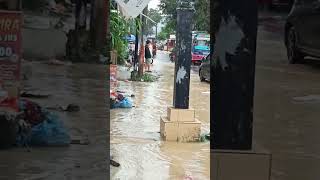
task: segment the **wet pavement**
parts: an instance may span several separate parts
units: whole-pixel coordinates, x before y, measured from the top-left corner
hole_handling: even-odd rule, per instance
[[[281,30],[284,20],[279,19],[270,21],[267,23],[261,23],[258,34],[257,53],[256,78],[254,121],[254,132],[255,150],[267,151],[273,154],[272,171],[272,180],[315,180],[320,178],[320,145],[317,138],[319,134],[320,124],[319,120],[320,104],[319,98],[320,92],[320,83],[318,83],[320,76],[320,61],[316,61],[309,59],[303,64],[290,65],[287,60],[286,51],[283,41],[283,30]],[[268,26],[278,27],[271,30]]]
[[[121,164],[121,167],[111,167],[111,179],[114,180],[163,180],[168,179],[177,180],[181,180],[188,176],[192,177],[195,180],[210,180],[210,149],[208,142],[196,143],[188,143],[166,142],[161,140],[160,135],[160,116],[166,115],[167,107],[172,105],[173,97],[174,73],[174,64],[170,62],[168,54],[164,52],[159,52],[156,60],[154,61],[153,70],[160,74],[160,79],[156,82],[149,83],[139,82],[120,82],[120,86],[117,90],[124,91],[129,94],[133,94],[136,96],[132,100],[136,107],[129,109],[115,109],[110,111],[111,124],[110,128],[111,142],[111,154],[115,160]],[[197,70],[197,67],[193,67],[191,76],[190,99],[190,106],[196,110],[196,116],[202,123],[202,132],[208,132],[210,127],[209,117],[210,87],[209,83],[200,82]]]
[[[81,64],[62,66],[49,65],[38,62],[23,62],[23,71],[27,73],[28,80],[23,82],[25,91],[40,93],[52,95],[47,99],[32,99],[45,107],[62,106],[72,103],[76,104],[80,106],[80,112],[65,113],[57,112],[70,131],[71,138],[83,138],[88,137],[90,145],[71,145],[68,147],[51,147],[41,148],[37,147],[31,148],[31,152],[28,152],[26,148],[17,148],[0,151],[0,180],[40,180],[44,179],[48,180],[81,179],[99,180],[106,179],[108,166],[108,162],[106,160],[108,156],[106,140],[107,136],[106,126],[109,114],[106,105],[107,87],[105,66],[101,65],[93,65]]]

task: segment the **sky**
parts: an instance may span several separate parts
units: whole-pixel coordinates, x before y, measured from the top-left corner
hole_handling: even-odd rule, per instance
[[[159,4],[160,4],[160,0],[151,0],[148,5],[148,9],[157,9]],[[164,25],[165,24],[160,23],[159,25],[158,23],[158,32],[161,32],[161,30]]]
[[[151,0],[148,5],[148,9],[152,9],[151,8],[153,9],[158,8],[159,3],[160,5],[160,0]]]

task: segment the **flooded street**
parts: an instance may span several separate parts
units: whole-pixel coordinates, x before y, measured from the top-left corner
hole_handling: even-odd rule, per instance
[[[61,112],[51,111],[58,114],[68,128],[72,138],[89,138],[90,145],[71,145],[68,147],[44,147],[46,148],[32,147],[29,153],[26,148],[18,148],[0,151],[0,180],[34,180],[81,179],[100,180],[106,178],[108,165],[106,160],[108,155],[106,150],[107,144],[106,140],[107,136],[106,126],[109,113],[104,99],[107,95],[106,69],[104,65],[99,65],[77,64],[68,66],[64,65],[60,66],[50,65],[38,62],[23,62],[23,71],[27,72],[28,80],[24,81],[24,89],[30,92],[45,94],[50,94],[51,96],[45,99],[31,99],[44,107],[63,106],[73,103],[80,106],[80,112]]]
[[[210,180],[210,148],[208,142],[196,143],[182,143],[162,141],[160,137],[160,116],[166,115],[167,111],[167,107],[172,105],[173,98],[174,72],[174,64],[170,62],[168,54],[160,51],[152,69],[160,75],[160,79],[156,82],[151,83],[137,82],[120,82],[120,86],[118,90],[126,92],[128,94],[133,94],[136,96],[132,100],[135,106],[131,109],[116,109],[110,110],[110,117],[111,123],[110,127],[111,143],[111,157],[121,164],[121,167],[111,167],[111,179],[114,180],[174,180],[181,180],[189,175],[195,180]],[[191,71],[190,106],[196,110],[196,118],[202,122],[202,133],[209,132],[210,126],[210,83],[200,82],[196,66]]]
[[[256,81],[254,119],[254,132],[255,150],[271,152],[273,156],[272,167],[272,180],[315,180],[320,178],[320,146],[318,138],[320,126],[319,118],[320,106],[319,96],[320,94],[320,68],[319,61],[308,59],[304,64],[288,64],[285,47],[283,41],[283,30],[277,31],[283,27],[284,21],[277,20],[275,21],[261,24],[259,31],[257,50]],[[273,31],[265,27],[278,27],[276,28],[271,28]]]

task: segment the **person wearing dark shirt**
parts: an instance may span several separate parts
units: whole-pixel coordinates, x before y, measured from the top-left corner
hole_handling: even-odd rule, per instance
[[[151,48],[153,47],[150,47],[151,43],[148,39],[146,42],[145,51],[145,59],[147,70],[147,72],[150,72],[150,67],[152,60],[152,55]]]

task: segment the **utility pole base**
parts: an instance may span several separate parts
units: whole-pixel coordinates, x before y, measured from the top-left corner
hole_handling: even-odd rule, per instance
[[[223,151],[215,150],[211,152],[211,161],[213,169],[213,174],[211,175],[212,179],[219,180],[270,180],[271,170],[271,162],[272,158],[271,154],[263,153],[259,153],[251,151]]]
[[[177,109],[172,107],[168,107],[167,112],[167,117],[161,117],[160,120],[160,133],[163,140],[168,141],[189,142],[197,142],[200,140],[201,126],[201,122],[196,119],[195,116],[195,110],[193,109]]]

